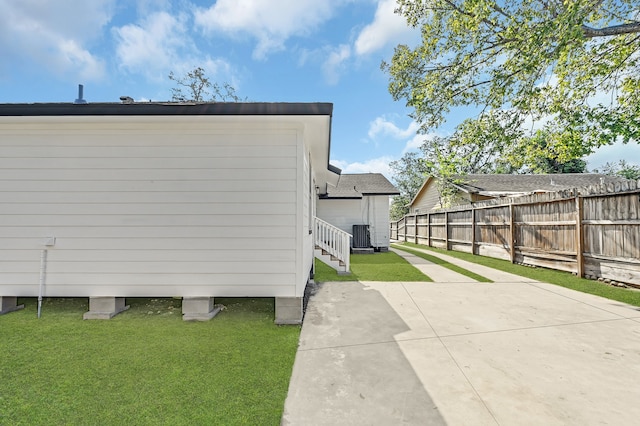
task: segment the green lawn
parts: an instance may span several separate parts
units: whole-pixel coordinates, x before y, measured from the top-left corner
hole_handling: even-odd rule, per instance
[[[2,368],[0,383],[0,425],[119,425],[124,424],[147,425],[172,424],[279,425],[298,343],[300,327],[273,325],[274,299],[215,299],[226,307],[214,320],[206,322],[184,322],[181,318],[180,299],[127,299],[131,309],[107,321],[82,321],[82,314],[89,308],[87,299],[45,299],[41,319],[36,319],[36,299],[29,298],[20,300],[27,308],[0,317],[0,357]]]
[[[432,282],[433,280],[425,275],[401,257],[392,252],[382,252],[371,254],[355,254],[351,255],[351,275],[338,275],[337,272],[327,265],[316,259],[315,264],[315,281],[319,282],[340,281],[421,281]]]
[[[533,268],[521,265],[513,264],[508,261],[461,252],[438,249],[412,243],[403,243],[395,245],[399,248],[404,247],[412,247],[419,248],[441,253],[464,260],[494,268],[500,270],[536,280],[553,284],[583,292],[600,296],[625,303],[635,306],[640,306],[640,291],[615,287],[604,284],[599,282],[578,277],[566,272],[559,271],[543,268]]]

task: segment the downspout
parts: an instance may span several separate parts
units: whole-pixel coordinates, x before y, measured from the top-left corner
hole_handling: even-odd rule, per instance
[[[372,217],[371,221],[373,225],[373,236],[374,234],[373,243],[373,247],[378,248],[379,246],[377,238],[377,225],[376,218],[377,220],[376,213],[376,201],[374,197],[375,196],[370,196],[371,201],[372,205],[371,213]]]
[[[37,313],[38,320],[41,316],[42,303],[44,288],[46,280],[46,275],[47,259],[48,251],[47,247],[51,247],[55,246],[55,237],[47,237],[44,244],[45,248],[41,250],[40,263],[39,285]]]
[[[312,278],[315,277],[315,237],[316,239],[315,230],[315,226],[316,208],[315,204],[317,195],[315,191],[315,183],[313,177],[312,161],[311,156],[311,150],[308,154],[309,170],[309,177],[308,175],[309,183],[309,210],[310,208],[309,217],[309,234],[311,234],[311,269],[310,273]]]
[[[45,282],[46,274],[47,250],[46,248],[41,250],[40,264],[39,285],[37,313],[38,320],[41,316],[41,312],[43,296],[43,291]]]

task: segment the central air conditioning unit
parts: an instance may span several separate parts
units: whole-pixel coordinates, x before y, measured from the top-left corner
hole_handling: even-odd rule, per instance
[[[353,248],[367,248],[371,247],[370,240],[369,225],[353,225]]]

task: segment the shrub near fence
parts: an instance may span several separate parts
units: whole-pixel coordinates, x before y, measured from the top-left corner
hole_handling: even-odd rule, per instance
[[[439,210],[424,214],[410,215],[391,223],[390,234],[392,239],[509,260],[513,262],[544,267],[566,271],[590,278],[599,278],[640,286],[640,182],[630,181],[622,184],[594,186],[580,189],[485,201],[474,204]]]

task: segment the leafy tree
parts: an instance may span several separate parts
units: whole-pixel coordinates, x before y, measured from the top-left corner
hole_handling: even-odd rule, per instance
[[[389,91],[396,100],[404,99],[413,110],[412,117],[421,124],[423,133],[442,124],[447,114],[457,107],[473,106],[480,107],[486,112],[502,109],[514,115],[504,126],[514,131],[529,120],[545,119],[546,144],[561,163],[578,158],[594,148],[620,139],[624,142],[640,140],[640,79],[637,72],[640,67],[640,6],[637,0],[521,0],[515,1],[479,0],[399,0],[397,12],[403,15],[411,26],[421,29],[422,43],[414,48],[398,45],[390,63],[383,63],[382,67],[390,76]],[[595,96],[602,93],[610,95],[607,100],[597,101]]]
[[[448,168],[451,174],[492,173],[515,173],[521,168],[524,161],[520,142],[524,134],[521,128],[509,124],[514,118],[512,113],[501,111],[494,111],[490,113],[483,114],[476,119],[467,119],[457,126],[454,133],[450,137],[425,143],[422,148],[428,163],[433,165],[432,174],[439,176],[446,176]],[[441,152],[439,156],[434,156],[433,151],[437,149]]]
[[[553,143],[553,135],[546,131],[538,130],[532,135],[524,135],[517,143],[521,150],[522,172],[527,173],[545,174],[554,173],[583,173],[587,172],[587,162],[581,158],[589,152],[584,151],[576,153],[581,157],[576,158],[568,158],[563,161],[560,160],[558,154],[555,150],[556,146]]]
[[[428,170],[424,160],[417,152],[409,152],[398,160],[394,161],[389,164],[394,173],[393,181],[401,194],[393,197],[390,209],[390,219],[397,220],[401,218],[409,212],[408,205],[415,196],[428,175]]]
[[[441,196],[441,205],[447,205],[457,192],[452,184],[460,183],[459,175],[475,173],[513,172],[513,167],[500,156],[504,153],[502,147],[517,135],[501,132],[495,121],[482,121],[466,120],[453,135],[446,137],[435,137],[425,140],[420,147],[420,153],[412,152],[407,153],[399,160],[390,163],[390,167],[394,173],[394,182],[402,194],[393,198],[391,209],[391,216],[394,220],[402,217],[409,212],[408,205],[428,176],[438,177],[438,185]]]
[[[464,175],[480,173],[492,174],[537,173],[586,173],[586,161],[580,158],[576,158],[561,162],[549,146],[547,133],[540,131],[528,136],[520,127],[509,127],[510,114],[500,111],[482,115],[477,119],[465,120],[452,135],[445,137],[435,137],[425,140],[420,147],[420,153],[412,152],[405,154],[400,160],[390,163],[396,185],[402,194],[392,201],[392,217],[397,220],[408,213],[408,204],[414,197],[427,176],[435,176],[437,180],[441,206],[451,205],[458,193],[455,185],[464,182]]]
[[[169,74],[168,78],[176,84],[176,87],[172,88],[172,101],[181,102],[210,102],[214,101],[231,102],[239,102],[244,100],[236,95],[235,88],[226,82],[221,85],[216,82],[212,82],[206,75],[205,70],[201,67],[197,67],[180,77],[176,76],[172,70]]]
[[[435,138],[427,141],[420,147],[424,154],[429,174],[446,178],[452,175],[459,175],[475,173],[581,173],[586,172],[586,162],[581,158],[589,152],[583,151],[575,153],[580,157],[560,160],[552,141],[553,136],[547,131],[539,130],[530,135],[519,126],[513,125],[514,115],[508,111],[495,110],[491,112],[482,114],[477,119],[467,119],[457,127],[453,135],[446,138]]]
[[[626,160],[622,159],[615,163],[607,162],[600,171],[597,169],[593,172],[600,173],[609,175],[622,177],[627,179],[636,180],[640,180],[640,166],[631,164],[629,164]]]

